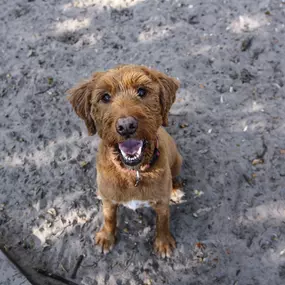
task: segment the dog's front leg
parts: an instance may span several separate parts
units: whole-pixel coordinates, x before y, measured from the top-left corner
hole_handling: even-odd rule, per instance
[[[115,242],[116,220],[117,204],[116,204],[111,201],[107,200],[103,200],[103,208],[104,224],[102,229],[96,234],[95,241],[100,247],[101,245],[102,252],[106,253],[110,250],[111,250]]]
[[[175,241],[170,232],[169,225],[169,220],[170,214],[169,205],[167,204],[161,203],[157,203],[154,208],[156,212],[157,216],[156,223],[156,236],[154,246],[155,251],[159,253],[164,259],[164,257],[168,257],[171,255],[172,251],[176,246],[176,245]]]

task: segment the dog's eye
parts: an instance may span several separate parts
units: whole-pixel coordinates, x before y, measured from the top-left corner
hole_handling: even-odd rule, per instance
[[[139,89],[138,87],[137,93],[139,97],[144,97],[145,96],[147,92],[146,93],[146,89],[140,87]]]
[[[101,100],[105,103],[109,103],[111,100],[111,96],[107,93],[106,93],[102,96]]]

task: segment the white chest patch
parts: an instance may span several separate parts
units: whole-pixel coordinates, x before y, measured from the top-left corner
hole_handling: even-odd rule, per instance
[[[150,206],[149,202],[145,201],[137,200],[132,200],[130,201],[122,204],[124,205],[124,206],[129,208],[133,210],[135,210],[142,207],[150,207]]]

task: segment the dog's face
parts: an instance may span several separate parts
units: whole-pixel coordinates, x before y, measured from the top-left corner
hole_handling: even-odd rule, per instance
[[[71,95],[69,99],[78,116],[82,118],[85,122],[89,135],[93,135],[97,132],[107,146],[112,147],[116,158],[127,167],[136,167],[142,163],[144,159],[151,157],[151,142],[155,141],[158,128],[162,125],[166,126],[168,122],[168,112],[175,99],[175,94],[179,86],[178,81],[161,73],[142,66],[130,65],[125,65],[103,72],[95,73],[90,80],[75,87],[68,91]]]

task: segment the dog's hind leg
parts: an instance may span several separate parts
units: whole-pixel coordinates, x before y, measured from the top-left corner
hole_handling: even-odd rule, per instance
[[[170,198],[170,202],[172,205],[172,203],[176,204],[181,202],[184,195],[184,193],[182,190],[183,187],[181,179],[179,176],[182,164],[182,159],[181,155],[177,152],[177,156],[175,162],[171,168],[172,180],[172,189]]]
[[[172,179],[173,189],[176,189],[181,187],[181,183],[178,178],[178,176],[179,176],[182,164],[182,157],[177,151],[177,155],[174,163],[171,167],[171,171]]]

